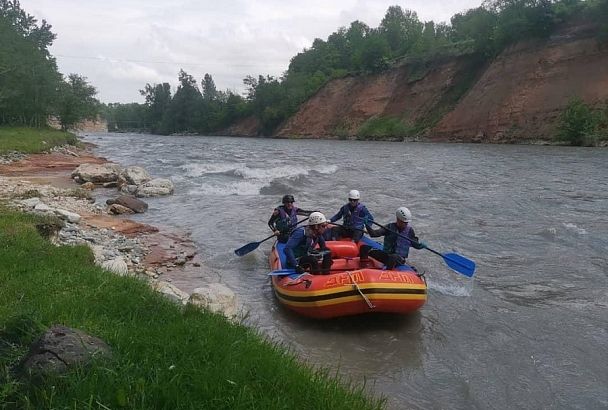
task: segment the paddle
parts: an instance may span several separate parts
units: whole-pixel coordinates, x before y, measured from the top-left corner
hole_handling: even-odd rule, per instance
[[[277,237],[274,234],[260,241],[256,242],[252,242],[247,244],[242,247],[235,250],[234,253],[238,256],[243,256],[249,253],[258,248],[260,244],[272,238]],[[294,227],[303,222],[309,219],[307,217],[296,223],[293,227]],[[289,226],[290,229],[292,226]]]
[[[428,247],[424,247],[433,253],[442,257],[444,261],[451,269],[468,277],[473,277],[475,270],[475,262],[464,257],[456,253],[449,253],[443,254],[432,249]],[[409,241],[415,245],[419,245],[418,242],[408,237],[397,232],[393,231],[382,225],[371,220],[371,223],[380,227],[390,232],[394,233],[403,238]]]

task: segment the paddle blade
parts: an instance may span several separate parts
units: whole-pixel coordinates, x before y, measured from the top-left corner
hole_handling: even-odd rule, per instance
[[[257,249],[260,244],[260,242],[252,242],[247,244],[242,247],[235,250],[234,253],[239,256],[243,256],[251,252],[256,249]]]
[[[474,262],[458,254],[454,253],[448,253],[441,255],[448,266],[455,271],[464,275],[471,278],[474,274],[476,266]]]

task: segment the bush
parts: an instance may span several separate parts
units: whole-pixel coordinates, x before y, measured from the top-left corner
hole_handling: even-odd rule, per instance
[[[406,137],[411,135],[414,129],[409,125],[405,124],[399,119],[395,117],[373,117],[366,121],[359,129],[357,134],[358,134],[359,139],[382,139],[388,137]]]
[[[560,116],[559,124],[557,128],[557,135],[559,139],[575,146],[590,146],[595,145],[601,139],[608,139],[606,123],[608,119],[606,107],[593,108],[577,97],[570,100],[568,104]]]

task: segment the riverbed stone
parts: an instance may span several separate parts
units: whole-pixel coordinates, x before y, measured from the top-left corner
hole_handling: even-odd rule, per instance
[[[120,165],[112,163],[96,164],[85,163],[77,167],[72,173],[72,177],[79,177],[80,180],[85,182],[100,183],[116,181],[118,178],[121,171]]]
[[[62,219],[66,220],[71,223],[79,223],[81,219],[81,217],[79,214],[62,209],[55,209],[54,211],[57,216]]]
[[[200,306],[212,312],[222,314],[228,318],[233,319],[237,317],[237,301],[236,294],[229,288],[225,285],[220,283],[212,283],[204,287],[196,288],[190,296],[188,303]]]
[[[73,329],[62,325],[54,325],[35,342],[31,345],[30,350],[18,366],[18,373],[24,376],[29,375],[42,376],[52,374],[59,374],[64,373],[74,367],[87,365],[93,358],[103,358],[108,359],[112,357],[112,352],[109,346],[102,340],[77,329]]]
[[[189,295],[181,290],[175,286],[165,281],[158,281],[154,280],[151,285],[153,289],[162,294],[174,302],[180,304],[184,304],[188,301]],[[150,275],[149,271],[146,271],[146,274]],[[152,277],[156,276],[152,272]]]
[[[142,167],[138,166],[130,166],[121,171],[119,179],[119,185],[142,185],[153,179],[148,172]]]
[[[109,205],[117,204],[128,208],[137,213],[144,213],[148,208],[148,204],[143,201],[132,196],[126,195],[122,195],[114,199],[109,199],[105,202]]]
[[[123,214],[134,214],[135,212],[131,209],[122,205],[117,204],[113,204],[109,206],[108,210],[108,214],[118,215]]]
[[[171,180],[167,179],[160,178],[156,178],[142,185],[138,186],[136,193],[136,197],[147,197],[162,196],[171,195],[174,191],[174,186]]]
[[[126,275],[129,273],[127,264],[125,260],[121,255],[116,257],[102,262],[101,267],[113,273],[120,275]]]

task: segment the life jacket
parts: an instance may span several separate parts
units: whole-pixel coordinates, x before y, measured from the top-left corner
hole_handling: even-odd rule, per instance
[[[408,237],[411,230],[412,229],[409,224],[406,227],[403,232],[400,232],[395,222],[387,225],[389,232],[386,233],[384,240],[383,250],[389,254],[396,254],[404,258],[407,258],[409,253],[409,249],[411,245],[411,242],[399,235],[397,235],[397,232],[403,236]]]
[[[297,228],[298,229],[304,229],[304,235],[302,239],[295,249],[293,249],[294,255],[296,259],[308,254],[310,250],[314,249],[319,242],[320,236],[313,237],[308,228],[307,227]]]
[[[365,223],[365,219],[362,214],[363,214],[363,205],[360,203],[358,203],[355,208],[351,211],[349,204],[344,205],[342,209],[343,213],[343,226],[348,227],[362,229]]]
[[[276,208],[279,210],[279,217],[275,225],[277,230],[282,233],[289,233],[296,225],[298,221],[297,218],[297,214],[298,208],[294,206],[291,210],[291,213],[287,213],[287,211],[282,204]]]

